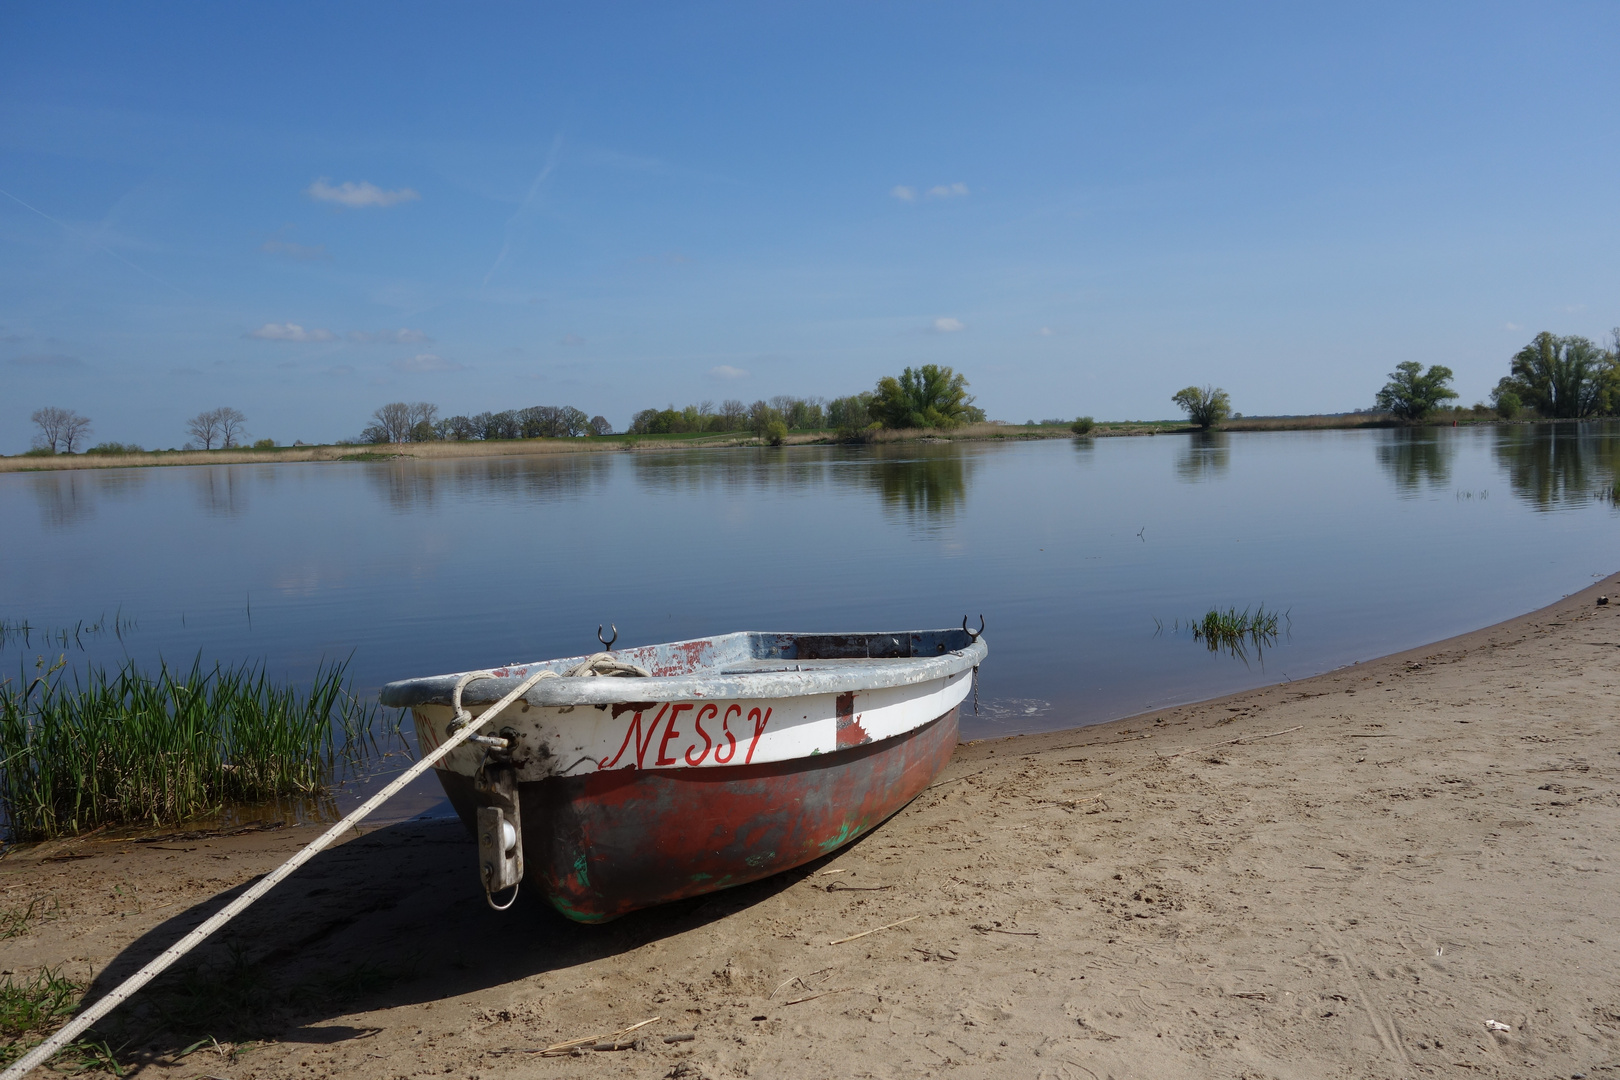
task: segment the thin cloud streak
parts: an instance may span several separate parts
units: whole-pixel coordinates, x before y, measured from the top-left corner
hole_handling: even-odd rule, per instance
[[[505,226],[503,244],[495,260],[481,282],[486,289],[493,276],[506,260],[526,224],[530,209],[537,199],[543,183],[555,167],[562,143],[562,137],[559,133],[554,139],[545,163],[533,181],[527,194]]]

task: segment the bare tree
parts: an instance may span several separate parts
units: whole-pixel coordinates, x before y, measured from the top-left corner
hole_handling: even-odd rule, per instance
[[[614,433],[613,425],[604,416],[598,415],[589,420],[589,434],[600,436],[610,435]]]
[[[373,416],[387,442],[398,443],[409,441],[413,420],[411,406],[404,402],[387,403],[375,411]]]
[[[211,450],[215,442],[221,438],[219,410],[204,410],[188,421],[186,427],[187,432],[202,445],[202,449]]]
[[[36,445],[42,448],[48,448],[53,452],[74,453],[74,443],[90,432],[90,420],[70,410],[52,406],[39,409],[31,414],[31,420],[41,429],[35,440]]]
[[[233,407],[221,407],[214,411],[218,421],[223,449],[239,445],[245,433],[242,427],[245,422],[245,415]]]
[[[409,405],[411,423],[410,440],[416,442],[433,441],[438,438],[435,427],[439,409],[436,404],[419,402]]]

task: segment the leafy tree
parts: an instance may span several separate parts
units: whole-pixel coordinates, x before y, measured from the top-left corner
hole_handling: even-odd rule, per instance
[[[767,439],[779,424],[784,438],[786,431],[786,423],[780,412],[764,400],[758,400],[749,407],[748,416],[749,428],[761,439]]]
[[[879,379],[869,409],[875,420],[888,428],[951,428],[970,422],[975,411],[982,417],[982,411],[972,410],[974,398],[967,393],[968,381],[949,367],[927,364],[916,369],[906,368],[899,378],[888,376]]]
[[[34,438],[35,446],[41,449],[47,449],[52,453],[73,453],[74,443],[91,432],[90,420],[71,410],[50,406],[35,410],[31,415],[31,420],[39,429],[39,434]]]
[[[863,392],[858,394],[834,399],[826,405],[827,421],[829,425],[840,432],[841,436],[847,436],[864,430],[874,422],[870,407],[875,395],[870,392]]]
[[[1187,413],[1190,421],[1205,429],[1222,422],[1230,415],[1231,409],[1230,397],[1226,390],[1206,385],[1205,387],[1189,386],[1172,395],[1172,400]]]
[[[1396,365],[1396,371],[1389,373],[1389,382],[1377,393],[1376,404],[1380,410],[1390,412],[1398,418],[1413,421],[1421,420],[1445,400],[1458,398],[1457,392],[1448,386],[1454,374],[1447,366],[1431,365],[1425,373],[1417,361],[1406,361]]]
[[[614,431],[613,426],[603,415],[598,415],[591,418],[588,425],[590,435],[601,436],[612,435]]]
[[[436,439],[455,441],[467,441],[476,437],[471,419],[464,415],[457,415],[434,422],[434,430]]]
[[[1503,395],[1511,393],[1545,418],[1579,418],[1595,415],[1614,397],[1615,363],[1613,355],[1586,338],[1578,336],[1562,337],[1543,331],[1513,357],[1510,375],[1503,378],[1492,393],[1493,400],[1500,402]]]

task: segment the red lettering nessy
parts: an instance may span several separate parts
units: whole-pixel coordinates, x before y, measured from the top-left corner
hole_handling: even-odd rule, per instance
[[[665,703],[651,722],[646,731],[644,739],[642,733],[642,710],[636,710],[633,719],[627,727],[625,738],[616,755],[609,761],[599,764],[599,770],[611,769],[622,759],[634,736],[637,752],[634,768],[644,768],[644,755],[650,747],[654,736],[669,706]]]
[[[729,730],[729,720],[734,712],[740,716],[742,712],[740,705],[732,704],[727,707],[722,722],[722,731],[727,741],[725,755],[721,757],[721,748],[716,746],[714,759],[717,764],[726,764],[735,756],[737,741],[735,737]]]
[[[755,708],[749,711],[748,717],[754,728],[754,732],[745,759],[745,764],[750,763],[758,743],[770,718],[772,710],[769,708],[765,709],[761,717],[761,709]]]
[[[719,713],[718,706],[711,703],[704,706],[697,714],[694,721],[696,732],[703,740],[704,744],[702,751],[694,759],[692,752],[695,747],[688,747],[684,755],[684,759],[689,766],[699,766],[707,756],[713,742],[701,724],[706,717],[711,719]]]
[[[667,746],[671,740],[680,736],[681,732],[676,729],[674,725],[681,712],[691,710],[696,707],[691,704],[676,704],[670,712],[655,764],[659,766],[673,765],[679,763],[676,758],[667,756]]]

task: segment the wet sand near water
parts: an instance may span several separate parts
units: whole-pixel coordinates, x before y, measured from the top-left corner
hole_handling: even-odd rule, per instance
[[[1545,609],[1462,637],[1308,679],[1084,729],[963,745],[937,785],[863,841],[793,874],[594,927],[570,925],[530,895],[504,915],[487,910],[473,872],[473,847],[456,821],[393,824],[366,832],[324,854],[203,948],[204,969],[168,974],[123,1008],[106,1032],[145,1078],[444,1077],[1201,1077],[1620,1076],[1620,574]],[[0,965],[16,979],[48,965],[103,992],[317,834],[311,826],[225,836],[168,834],[146,843],[101,837],[13,850],[0,863],[0,910],[39,912],[23,933],[0,942]],[[533,1051],[588,1035],[627,1048],[548,1057]]]

